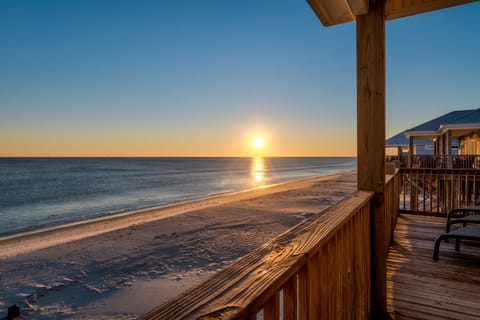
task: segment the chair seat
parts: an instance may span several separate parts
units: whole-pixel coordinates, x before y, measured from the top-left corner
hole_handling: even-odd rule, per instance
[[[441,241],[452,238],[456,240],[456,244],[455,249],[458,251],[460,248],[460,240],[467,240],[480,241],[480,227],[467,226],[441,235],[435,240],[434,249],[433,260],[438,260],[439,248]]]
[[[450,232],[447,234],[441,235],[447,238],[460,238],[470,240],[479,240],[480,242],[480,227],[476,227],[469,226],[461,228],[460,228]],[[466,239],[468,238],[473,238],[471,239]]]
[[[447,220],[445,233],[449,233],[450,231],[451,225],[460,223],[465,225],[466,224],[480,224],[480,207],[467,207],[465,208],[460,208],[452,210],[448,215]],[[459,218],[454,216],[460,214]]]
[[[453,222],[458,223],[480,223],[480,215],[469,215],[460,218],[456,218],[451,220],[451,224],[453,224]]]

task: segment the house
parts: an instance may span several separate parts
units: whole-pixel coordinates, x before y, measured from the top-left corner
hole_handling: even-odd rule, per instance
[[[470,156],[475,156],[480,154],[480,109],[475,109],[459,110],[450,112],[406,130],[386,140],[385,146],[389,155],[396,153],[400,158],[408,152],[408,158],[413,160],[415,156],[433,156],[447,163],[456,156],[462,156],[466,159]]]

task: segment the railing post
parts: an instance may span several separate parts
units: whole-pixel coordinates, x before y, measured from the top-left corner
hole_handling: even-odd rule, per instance
[[[448,131],[447,132],[447,155],[448,159],[447,164],[447,168],[451,168],[453,167],[452,158],[453,153],[452,152],[452,131],[450,130]]]
[[[358,164],[358,188],[362,190],[371,190],[375,192],[371,205],[372,246],[371,250],[372,264],[371,302],[370,319],[386,319],[386,259],[387,250],[386,237],[386,223],[384,190],[385,186],[385,150],[384,146],[385,140],[385,39],[384,0],[370,1],[369,13],[357,17],[357,27],[356,31],[357,39],[357,142]]]
[[[411,136],[409,138],[409,156],[408,167],[413,168],[414,160],[414,138],[415,137]]]

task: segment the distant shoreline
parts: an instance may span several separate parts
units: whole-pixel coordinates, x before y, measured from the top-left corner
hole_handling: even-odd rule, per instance
[[[43,319],[66,318],[133,319],[172,298],[288,229],[311,217],[322,214],[323,210],[356,191],[356,170],[351,170],[340,173],[298,180],[180,203],[164,207],[103,220],[62,227],[0,240],[0,273],[6,276],[0,278],[0,312],[9,305],[18,304],[27,318]]]
[[[327,180],[339,176],[355,172],[357,170],[348,170],[339,173],[261,186],[238,191],[216,194],[191,200],[173,203],[136,210],[130,210],[118,213],[54,226],[0,237],[0,258],[6,257],[17,254],[40,249],[93,236],[104,233],[126,228],[132,225],[142,224],[182,214],[197,209],[203,209],[236,201],[249,199],[268,194],[294,189],[306,183]],[[16,245],[21,244],[21,249]]]

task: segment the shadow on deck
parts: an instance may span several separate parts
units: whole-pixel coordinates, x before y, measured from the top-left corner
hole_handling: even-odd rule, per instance
[[[393,319],[479,319],[480,315],[480,243],[464,241],[459,252],[454,249],[454,241],[443,242],[440,247],[440,253],[438,263],[432,260],[434,240],[445,230],[445,218],[432,217],[403,214],[398,217],[394,241],[390,248],[387,261],[387,297],[388,311]]]

